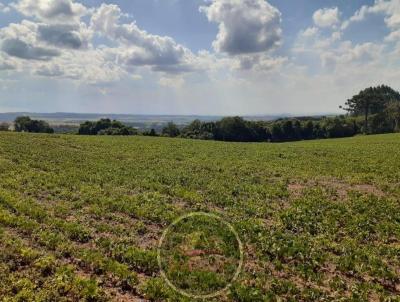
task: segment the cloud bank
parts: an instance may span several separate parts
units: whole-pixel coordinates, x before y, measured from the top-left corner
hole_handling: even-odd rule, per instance
[[[136,22],[119,5],[102,3],[92,8],[77,0],[16,0],[12,5],[0,5],[0,14],[17,14],[18,18],[0,28],[0,81],[9,81],[6,87],[11,87],[13,82],[29,83],[37,82],[56,83],[61,80],[62,85],[80,94],[80,99],[103,100],[112,108],[114,100],[125,99],[127,104],[133,99],[145,109],[153,103],[161,108],[177,110],[181,107],[192,108],[206,108],[228,114],[231,106],[233,111],[247,112],[251,108],[261,108],[265,112],[289,111],[293,108],[304,108],[312,100],[320,100],[321,105],[316,101],[312,103],[316,111],[336,110],[338,102],[358,89],[375,84],[396,84],[400,75],[400,0],[377,0],[371,5],[365,5],[346,13],[341,11],[344,6],[338,3],[338,7],[321,7],[308,14],[307,19],[289,35],[286,31],[290,20],[279,9],[279,3],[274,6],[264,0],[206,0],[193,13],[216,30],[201,50],[194,50],[176,36],[151,32],[143,23]],[[382,19],[386,32],[379,40],[353,41],[349,35],[351,27],[357,23],[368,22],[371,16]],[[9,99],[27,98],[18,89]],[[180,0],[170,5],[183,5]]]

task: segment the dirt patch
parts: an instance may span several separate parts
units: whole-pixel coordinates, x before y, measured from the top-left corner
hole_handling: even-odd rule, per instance
[[[376,187],[372,185],[364,184],[360,185],[355,185],[354,188],[355,190],[360,192],[374,195],[378,197],[382,197],[386,195],[385,194],[383,191]]]
[[[291,196],[295,197],[293,198],[298,198],[302,196],[303,192],[303,191],[306,187],[305,185],[297,183],[292,183],[288,185],[288,190]]]
[[[384,192],[375,186],[370,184],[358,184],[352,185],[342,181],[335,179],[331,179],[329,180],[317,181],[315,185],[320,186],[326,189],[336,191],[336,193],[339,198],[346,199],[351,191],[359,192],[359,193],[381,197],[385,196]]]
[[[146,228],[146,232],[140,236],[140,239],[137,243],[138,247],[142,249],[152,249],[157,247],[160,239],[162,230],[157,226],[155,225],[147,225]]]
[[[110,297],[111,299],[111,301],[122,302],[141,302],[150,301],[138,297],[128,293],[122,293],[117,290],[110,288],[105,290]]]
[[[287,188],[290,195],[293,199],[299,198],[303,195],[305,190],[311,188],[320,188],[334,197],[334,199],[347,199],[350,192],[354,191],[363,194],[369,195],[373,195],[377,197],[384,197],[386,194],[382,190],[375,186],[370,184],[355,184],[353,185],[340,180],[334,179],[325,179],[323,180],[318,180],[308,181],[305,183],[300,183],[296,182],[288,184]]]

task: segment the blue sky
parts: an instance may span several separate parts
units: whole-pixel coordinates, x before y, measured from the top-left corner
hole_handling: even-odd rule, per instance
[[[154,114],[277,114],[281,113],[304,114],[339,112],[338,106],[361,89],[367,86],[385,83],[396,89],[400,89],[400,0],[222,0],[135,0],[125,1],[80,0],[0,0],[0,111],[71,112],[100,112]]]

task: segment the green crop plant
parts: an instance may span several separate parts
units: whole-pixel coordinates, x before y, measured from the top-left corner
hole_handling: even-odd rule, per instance
[[[286,143],[233,143],[152,137],[125,137],[57,135],[0,132],[0,301],[119,301],[123,300],[166,301],[194,301],[172,290],[161,277],[157,261],[157,249],[162,232],[176,219],[190,212],[209,212],[217,215],[232,225],[244,244],[244,266],[238,278],[227,292],[211,301],[399,301],[400,289],[400,135],[394,134]],[[220,281],[217,277],[199,269],[186,275],[173,271],[182,284],[191,284],[184,276],[196,276],[202,283],[201,291],[210,292]],[[195,248],[205,248],[209,242],[200,235],[188,242]],[[221,251],[235,253],[235,249],[221,244]],[[214,234],[225,236],[217,227]]]

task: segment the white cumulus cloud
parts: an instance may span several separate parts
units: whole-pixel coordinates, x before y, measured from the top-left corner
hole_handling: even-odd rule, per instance
[[[238,55],[268,51],[277,47],[281,41],[281,14],[278,9],[274,7],[264,0],[211,0],[211,5],[200,7],[200,11],[206,14],[209,21],[219,24],[219,31],[215,41],[213,42],[213,46],[216,51],[226,53],[230,55]]]
[[[135,66],[150,66],[156,71],[163,71],[173,73],[177,73],[190,70],[189,61],[192,54],[189,49],[175,42],[171,37],[163,36],[153,35],[141,29],[134,23],[125,24],[120,22],[122,14],[121,9],[116,5],[111,5],[103,4],[96,10],[91,19],[91,29],[95,32],[107,37],[111,40],[118,43],[119,47],[114,49],[119,55],[119,59],[128,65]]]
[[[385,23],[391,30],[400,28],[400,0],[375,0],[375,2],[372,6],[365,5],[355,12],[354,15],[347,20],[343,23],[342,28],[344,29],[351,25],[352,23],[364,21],[370,15],[379,14],[383,14],[385,17]]]
[[[73,22],[77,20],[88,12],[87,8],[83,5],[81,3],[77,3],[72,0],[21,0],[13,5],[16,10],[25,15],[35,17],[41,20],[51,21],[58,22]]]
[[[339,8],[335,7],[333,8],[325,8],[317,10],[313,15],[313,20],[315,24],[316,25],[320,27],[332,27],[336,25],[340,22],[340,13]]]

